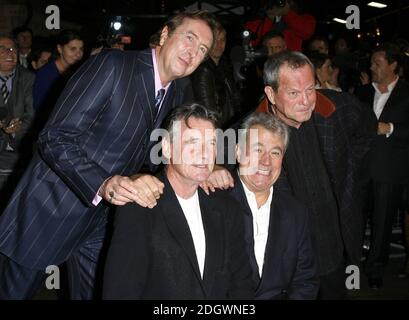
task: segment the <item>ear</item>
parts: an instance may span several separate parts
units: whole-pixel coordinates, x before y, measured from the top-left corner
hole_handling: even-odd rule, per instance
[[[57,50],[60,55],[62,54],[62,46],[58,44],[57,46]]]
[[[271,86],[265,86],[264,91],[267,97],[271,104],[275,105],[275,93]]]
[[[241,150],[239,146],[239,144],[236,144],[235,150],[236,154],[236,159],[239,164],[241,161]]]
[[[392,70],[393,70],[395,74],[398,74],[399,73],[399,69],[397,67],[397,62],[395,61],[390,65],[392,66]]]
[[[162,30],[161,32],[159,45],[162,46],[167,38],[169,37],[169,31],[168,26],[165,26]]]
[[[162,154],[166,159],[170,160],[171,156],[171,149],[169,139],[169,137],[163,137],[161,144],[162,146]]]

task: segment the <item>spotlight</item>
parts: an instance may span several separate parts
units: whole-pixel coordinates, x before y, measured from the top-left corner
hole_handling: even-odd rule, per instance
[[[111,23],[111,29],[112,27],[115,31],[119,31],[122,27],[122,22],[121,24],[122,18],[121,16],[117,16]]]
[[[117,32],[122,26],[121,22],[114,22],[113,27]]]

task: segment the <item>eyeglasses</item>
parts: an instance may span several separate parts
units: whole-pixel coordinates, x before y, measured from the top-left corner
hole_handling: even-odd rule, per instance
[[[3,45],[0,45],[0,53],[3,54],[10,52],[11,53],[17,53],[17,48],[15,47],[7,47]]]
[[[194,33],[187,31],[188,32],[184,32],[176,33],[176,34],[180,35],[184,41],[185,44],[193,47],[200,55],[204,57],[208,52],[208,48],[204,45],[199,43],[199,39],[198,38]]]

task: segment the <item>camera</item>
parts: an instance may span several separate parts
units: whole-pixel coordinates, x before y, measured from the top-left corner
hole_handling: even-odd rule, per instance
[[[274,7],[285,7],[286,3],[287,3],[286,0],[271,0],[267,1],[266,5],[266,9],[270,9]]]
[[[264,61],[267,56],[267,50],[264,46],[258,49],[253,48],[250,41],[254,35],[253,33],[248,30],[244,30],[241,35],[242,39],[242,46],[237,46],[233,47],[230,53],[230,57],[233,65],[234,73],[235,80],[240,82],[246,80],[246,75],[248,68],[254,66],[259,63]]]

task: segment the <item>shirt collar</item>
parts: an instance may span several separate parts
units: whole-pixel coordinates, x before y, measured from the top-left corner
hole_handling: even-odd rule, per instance
[[[0,74],[0,83],[1,83],[5,82],[3,80],[6,76],[7,78],[7,82],[6,80],[7,85],[9,88],[10,91],[12,81],[15,76],[16,70],[15,68],[13,71],[13,72],[7,75],[5,75],[1,73]]]
[[[165,93],[166,93],[171,83],[171,82],[165,87],[163,87],[161,82],[159,73],[158,68],[156,56],[156,51],[153,47],[152,52],[152,58],[154,71],[155,89],[155,96],[158,91],[163,88],[164,90],[165,88]]]
[[[254,192],[250,191],[243,181],[239,173],[239,178],[243,186],[243,188],[247,197],[252,197],[256,202],[256,198]],[[273,184],[270,188],[269,196],[266,202],[263,206],[266,204],[269,204],[271,201],[274,187]]]
[[[397,78],[387,86],[388,90],[388,92],[385,92],[390,94],[392,90],[393,90],[397,83],[399,79],[399,76],[397,76]],[[376,83],[372,82],[372,84],[375,89],[377,93],[382,94],[386,94],[381,92],[380,91],[377,86]]]

